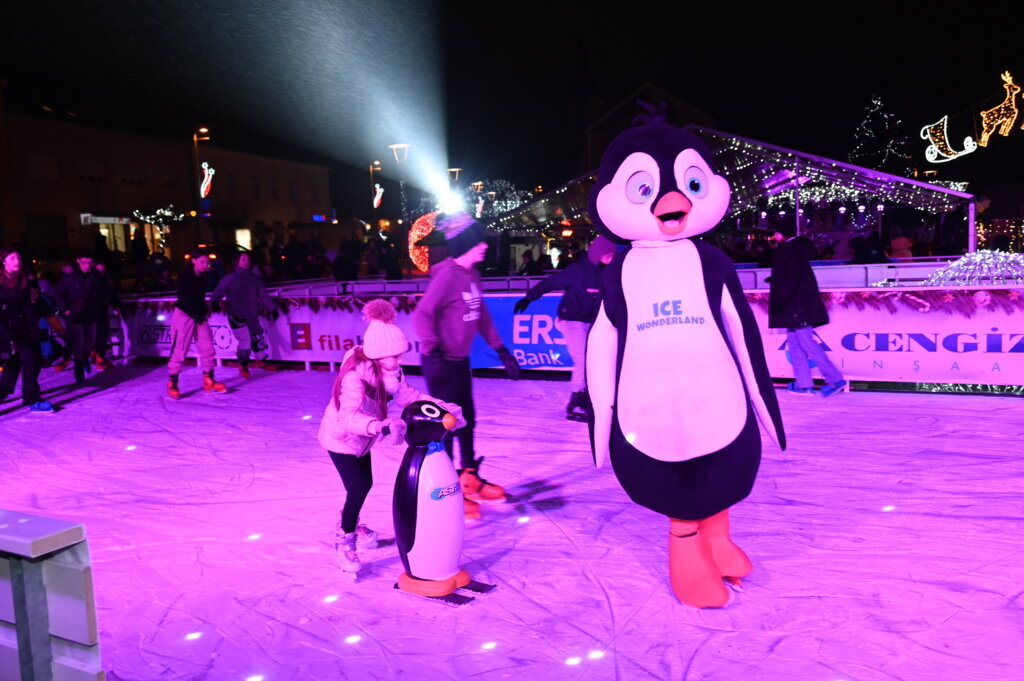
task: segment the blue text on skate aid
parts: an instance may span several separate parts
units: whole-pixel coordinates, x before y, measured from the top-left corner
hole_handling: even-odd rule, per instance
[[[430,493],[430,499],[438,501],[460,492],[460,484],[457,482],[454,484],[433,489]],[[438,452],[442,452],[446,453],[443,442],[439,441],[435,441],[428,444],[427,456]]]

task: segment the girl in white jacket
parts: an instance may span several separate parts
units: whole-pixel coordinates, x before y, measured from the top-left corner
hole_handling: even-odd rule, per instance
[[[396,309],[386,300],[374,300],[364,306],[363,315],[369,322],[362,345],[349,350],[344,357],[320,425],[318,441],[328,452],[341,478],[346,491],[346,498],[336,532],[335,544],[340,568],[355,577],[361,567],[357,550],[377,548],[378,534],[358,521],[360,511],[373,482],[370,451],[376,442],[387,436],[395,444],[403,444],[406,426],[401,419],[388,417],[388,407],[394,405],[399,411],[416,400],[431,400],[456,415],[459,427],[465,424],[459,407],[422,394],[406,382],[400,366],[401,356],[411,347],[406,336],[395,323]]]

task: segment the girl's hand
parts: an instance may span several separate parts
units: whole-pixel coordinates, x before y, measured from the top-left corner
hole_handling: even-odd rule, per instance
[[[380,435],[393,444],[403,444],[407,428],[406,422],[399,418],[387,418],[387,419],[375,421],[371,423],[368,429],[371,436]]]
[[[393,419],[388,419],[390,422],[389,427],[391,435],[391,443],[395,445],[401,445],[405,444],[405,438],[407,430],[407,424],[401,419],[395,418]]]

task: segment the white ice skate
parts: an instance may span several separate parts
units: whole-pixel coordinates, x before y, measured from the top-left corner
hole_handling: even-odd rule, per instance
[[[358,579],[358,574],[362,566],[356,548],[357,534],[353,532],[336,537],[336,544],[335,544],[339,569],[354,580]]]
[[[378,548],[379,542],[378,533],[368,527],[364,524],[358,524],[355,532],[356,538],[356,548],[361,551],[366,550],[372,550]]]

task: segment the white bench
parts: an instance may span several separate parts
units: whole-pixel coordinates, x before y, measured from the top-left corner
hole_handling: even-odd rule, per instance
[[[107,677],[100,666],[99,641],[88,547],[83,525],[40,516],[0,509],[0,681],[104,681]]]

